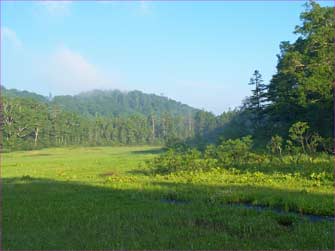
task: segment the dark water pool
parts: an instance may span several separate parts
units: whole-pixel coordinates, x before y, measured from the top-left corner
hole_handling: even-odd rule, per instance
[[[265,206],[254,205],[247,203],[232,203],[228,204],[224,204],[221,206],[225,207],[242,208],[253,210],[260,212],[268,211],[273,212],[280,215],[287,215],[296,216],[307,219],[312,222],[329,221],[333,223],[335,219],[334,216],[325,216],[309,214],[302,214],[294,212],[289,212],[276,208],[272,208]],[[161,199],[160,201],[164,203],[172,204],[177,205],[182,205],[189,204],[192,202],[191,201],[172,199]]]

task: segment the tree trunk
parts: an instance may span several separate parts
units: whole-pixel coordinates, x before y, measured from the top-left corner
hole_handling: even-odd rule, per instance
[[[36,148],[37,144],[38,136],[39,132],[39,128],[37,126],[35,129],[35,134],[34,145]]]
[[[191,115],[189,115],[188,120],[188,126],[189,138],[192,134],[192,124]]]
[[[152,139],[155,140],[155,121],[153,116],[151,117],[152,123]]]

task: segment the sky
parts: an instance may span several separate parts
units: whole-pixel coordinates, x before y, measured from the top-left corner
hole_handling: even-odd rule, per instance
[[[8,88],[33,91],[43,95],[71,95],[94,89],[119,89],[125,91],[136,90],[166,96],[192,106],[219,114],[231,108],[240,106],[243,99],[249,95],[252,87],[247,84],[254,70],[259,69],[266,84],[276,71],[277,57],[280,41],[294,41],[297,37],[293,33],[295,26],[300,24],[299,15],[304,9],[302,1],[259,1],[255,2],[249,1],[128,1],[124,2],[110,1],[1,1],[1,84]],[[322,1],[321,5],[333,6],[333,1]]]

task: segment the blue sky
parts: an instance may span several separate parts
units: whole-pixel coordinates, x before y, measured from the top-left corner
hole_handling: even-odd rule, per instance
[[[217,114],[240,105],[243,98],[250,94],[249,79],[254,70],[259,69],[266,83],[274,75],[280,41],[294,41],[297,37],[292,33],[296,24],[300,24],[299,15],[303,8],[304,1],[254,2],[245,1],[199,2],[154,2],[148,1],[126,2],[8,2],[1,1],[1,83],[8,88],[25,89],[45,95],[73,94],[93,89],[104,89],[139,90],[149,93],[161,94],[198,108],[202,108]],[[324,5],[333,5],[330,1],[320,3]]]

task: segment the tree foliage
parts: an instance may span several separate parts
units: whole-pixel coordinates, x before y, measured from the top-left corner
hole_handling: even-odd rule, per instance
[[[321,136],[332,137],[333,119],[333,94],[334,72],[334,23],[333,8],[329,7],[322,7],[313,1],[306,4],[306,9],[300,16],[302,24],[296,28],[294,33],[300,37],[293,43],[283,42],[280,47],[282,52],[278,56],[277,72],[272,78],[268,87],[268,99],[270,104],[266,111],[269,116],[269,125],[273,128],[280,134],[285,131],[294,123],[298,121],[306,121],[314,131],[319,133]]]
[[[100,146],[115,145],[163,144],[171,144],[179,142],[195,135],[195,129],[201,135],[210,128],[214,128],[215,124],[211,125],[205,120],[199,120],[196,116],[189,113],[183,115],[179,110],[179,113],[172,114],[166,111],[159,114],[152,113],[148,115],[138,113],[124,114],[117,116],[102,116],[97,112],[95,116],[87,116],[81,115],[75,112],[71,112],[58,104],[47,102],[40,102],[33,98],[19,97],[19,95],[14,96],[4,94],[7,96],[2,95],[2,138],[3,150],[32,149],[53,146],[80,145]],[[215,116],[211,115],[215,123]],[[203,125],[204,129],[200,130]]]

